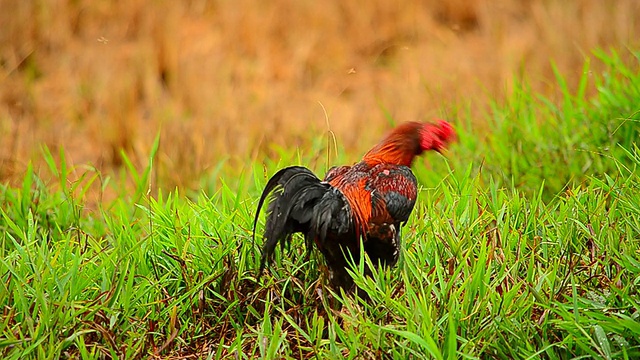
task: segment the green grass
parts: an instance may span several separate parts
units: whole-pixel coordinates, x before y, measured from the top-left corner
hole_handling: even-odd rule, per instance
[[[164,357],[197,354],[204,358],[503,358],[639,358],[640,354],[640,153],[638,146],[640,112],[640,59],[627,65],[615,54],[597,53],[597,59],[608,65],[607,73],[587,75],[573,93],[558,73],[559,98],[545,98],[520,85],[506,104],[496,104],[488,114],[490,134],[476,134],[463,114],[459,117],[460,140],[445,157],[429,155],[429,168],[420,160],[414,168],[422,187],[416,208],[403,234],[404,246],[399,267],[374,274],[374,279],[355,274],[358,284],[369,293],[372,301],[365,303],[331,292],[319,281],[322,265],[317,253],[305,262],[303,240],[295,239],[293,247],[278,252],[268,275],[255,282],[260,243],[252,243],[251,226],[257,200],[267,176],[286,164],[305,163],[322,173],[327,159],[312,157],[325,149],[326,139],[318,139],[313,148],[298,153],[281,150],[282,159],[249,164],[241,172],[219,167],[220,178],[205,180],[205,189],[196,195],[149,191],[153,167],[136,171],[125,158],[126,174],[138,185],[134,192],[124,192],[115,202],[91,207],[82,200],[89,186],[112,186],[97,171],[89,169],[80,180],[69,183],[66,163],[55,163],[47,149],[43,153],[61,186],[53,187],[29,167],[22,188],[0,187],[0,357],[10,359],[35,358],[145,358],[155,354]],[[598,89],[595,96],[586,96],[589,85]],[[355,270],[369,259],[358,259]],[[335,163],[346,159],[341,153]]]

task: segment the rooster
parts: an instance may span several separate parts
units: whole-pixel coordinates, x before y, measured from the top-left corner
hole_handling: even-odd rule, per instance
[[[415,205],[417,194],[417,181],[410,168],[415,157],[429,150],[442,151],[455,137],[455,131],[448,122],[441,120],[437,124],[431,123],[408,122],[397,126],[379,143],[365,154],[361,161],[351,166],[332,167],[322,181],[308,169],[300,166],[292,166],[280,170],[269,179],[259,201],[253,227],[254,240],[260,210],[271,193],[265,226],[263,246],[259,272],[261,274],[279,242],[282,248],[295,232],[304,234],[308,256],[314,243],[324,257],[329,273],[329,282],[334,289],[342,288],[347,292],[353,291],[354,281],[347,271],[349,258],[358,259],[361,249],[368,255],[374,265],[392,266],[396,264],[400,251],[401,228],[407,221]]]

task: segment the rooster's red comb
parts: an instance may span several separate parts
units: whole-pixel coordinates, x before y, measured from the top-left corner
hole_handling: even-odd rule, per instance
[[[442,151],[448,144],[456,139],[457,135],[452,125],[448,122],[444,120],[438,120],[438,123],[428,123],[423,126],[421,133],[421,147],[423,151],[429,150]]]

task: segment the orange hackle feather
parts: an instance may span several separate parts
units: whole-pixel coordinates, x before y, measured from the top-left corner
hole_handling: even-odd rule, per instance
[[[378,144],[366,153],[363,158],[363,161],[371,166],[382,163],[398,165],[410,166],[416,154],[420,152],[419,147],[419,142],[420,130],[424,124],[417,122],[408,122],[398,126]]]
[[[354,221],[357,225],[355,230],[358,237],[362,234],[366,234],[368,230],[368,226],[372,211],[371,207],[367,204],[371,204],[371,193],[365,190],[365,186],[366,178],[362,178],[356,183],[351,183],[343,180],[349,180],[342,177],[339,177],[329,182],[331,185],[339,189],[345,196],[352,210]]]

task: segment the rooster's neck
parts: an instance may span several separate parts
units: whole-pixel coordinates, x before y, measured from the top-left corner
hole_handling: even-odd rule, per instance
[[[409,122],[396,127],[392,132],[377,145],[365,154],[362,161],[372,166],[380,164],[385,164],[411,166],[414,158],[422,152],[420,148],[420,129],[422,125],[416,122]]]
[[[411,166],[414,158],[420,153],[419,144],[411,139],[401,138],[396,141],[387,141],[378,145],[365,154],[362,161],[372,166],[380,164],[386,164],[402,166]]]
[[[388,151],[384,152],[367,153],[362,161],[368,165],[373,167],[380,164],[386,164],[402,166],[411,166],[411,165],[415,156],[416,155],[405,152],[397,151]]]

